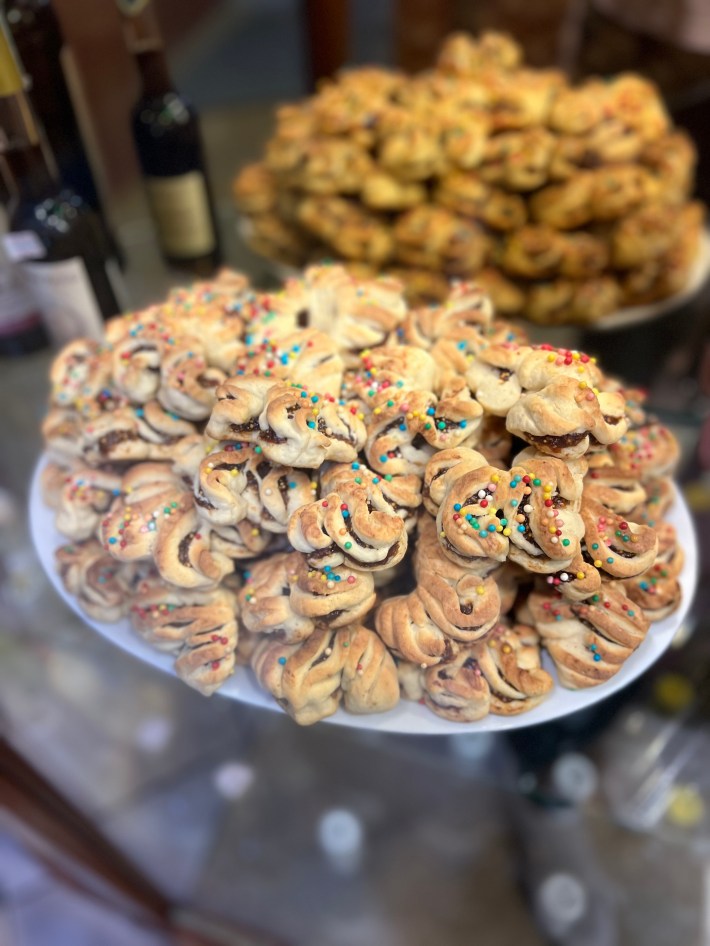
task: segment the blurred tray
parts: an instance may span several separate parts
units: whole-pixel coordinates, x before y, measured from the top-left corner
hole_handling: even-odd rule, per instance
[[[676,527],[685,551],[685,562],[680,581],[683,591],[683,601],[678,611],[668,618],[653,625],[646,639],[613,679],[597,687],[581,691],[567,690],[557,685],[549,698],[530,712],[514,717],[489,716],[474,723],[457,723],[441,719],[419,703],[403,701],[390,713],[367,716],[356,716],[341,710],[324,722],[376,731],[420,735],[446,735],[471,732],[496,732],[521,728],[554,720],[587,708],[626,687],[656,662],[669,646],[689,610],[698,579],[698,548],[692,520],[686,503],[677,489],[674,504],[667,518]],[[127,619],[111,624],[94,621],[83,613],[73,597],[67,594],[54,567],[54,550],[68,541],[55,529],[53,512],[42,501],[40,479],[46,459],[42,458],[35,471],[30,492],[29,512],[31,535],[42,566],[57,593],[86,623],[110,642],[138,659],[174,676],[173,656],[153,649],[133,631]],[[241,666],[217,693],[222,696],[277,712],[282,712],[271,696],[259,688],[251,671]],[[553,666],[545,653],[542,664],[555,676]]]
[[[519,320],[527,326],[540,330],[554,330],[571,329],[576,331],[607,332],[624,329],[656,319],[665,314],[676,310],[691,300],[700,290],[710,274],[710,232],[704,230],[701,235],[698,256],[691,270],[686,286],[681,292],[657,302],[641,305],[624,307],[603,317],[596,322],[582,323],[558,323],[547,325],[529,322],[525,319]],[[259,254],[259,258],[266,262],[274,276],[282,282],[298,276],[300,271],[297,267],[271,259]],[[248,244],[251,231],[251,223],[247,218],[242,217],[237,219],[237,234]]]

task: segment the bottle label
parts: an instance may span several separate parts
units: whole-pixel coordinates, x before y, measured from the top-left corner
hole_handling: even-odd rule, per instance
[[[46,255],[46,249],[37,235],[32,231],[18,231],[4,234],[2,239],[6,256],[12,262],[20,262],[30,259],[43,259]]]
[[[66,261],[38,263],[26,262],[22,264],[30,290],[41,313],[47,330],[54,344],[59,347],[78,337],[101,338],[103,329],[102,315],[94,294],[83,260],[77,257]]]
[[[207,254],[215,248],[216,240],[210,214],[209,201],[204,176],[198,170],[183,175],[168,177],[150,177],[146,179],[149,203],[157,226],[160,244],[167,256],[186,259]]]

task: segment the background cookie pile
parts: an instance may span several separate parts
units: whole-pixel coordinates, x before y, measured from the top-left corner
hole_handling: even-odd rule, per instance
[[[662,299],[683,290],[698,254],[703,215],[700,203],[688,201],[693,187],[695,149],[685,133],[673,128],[656,88],[636,74],[623,74],[610,80],[592,79],[573,87],[559,71],[530,69],[521,64],[521,50],[510,37],[490,33],[477,40],[459,33],[446,40],[433,70],[413,76],[374,67],[345,72],[310,99],[277,109],[276,127],[262,161],[245,167],[234,181],[236,205],[247,218],[251,244],[262,255],[296,265],[329,256],[351,261],[359,275],[387,270],[403,280],[414,300],[443,300],[448,292],[447,277],[474,277],[490,295],[499,314],[524,316],[539,323],[592,322],[623,307]]]
[[[65,585],[92,618],[112,622],[128,616],[135,630],[154,646],[174,654],[177,674],[205,694],[213,693],[241,663],[250,663],[260,683],[300,724],[314,723],[342,706],[353,713],[386,712],[403,697],[422,700],[436,713],[452,721],[526,712],[551,693],[555,680],[541,665],[541,648],[547,648],[563,687],[589,687],[611,678],[642,641],[652,621],[669,614],[679,603],[682,551],[663,515],[673,499],[670,477],[679,452],[670,432],[645,415],[638,396],[602,374],[594,359],[578,352],[531,345],[507,323],[495,319],[489,299],[472,283],[456,283],[441,306],[408,309],[400,284],[389,278],[361,281],[337,265],[314,267],[276,293],[254,292],[238,273],[174,293],[163,303],[109,322],[104,344],[76,340],[58,355],[51,369],[51,404],[43,429],[49,458],[42,485],[67,542],[55,555]]]

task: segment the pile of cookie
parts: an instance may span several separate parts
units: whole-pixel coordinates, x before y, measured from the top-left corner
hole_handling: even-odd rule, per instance
[[[696,151],[686,133],[673,127],[655,87],[640,76],[625,73],[610,80],[590,79],[573,87],[559,71],[527,69],[521,62],[521,50],[510,37],[489,33],[476,40],[465,34],[453,34],[444,43],[434,68],[413,77],[381,68],[362,68],[342,73],[310,99],[276,110],[276,131],[267,144],[263,160],[245,167],[234,180],[234,195],[254,249],[270,258],[297,265],[330,256],[349,262],[358,276],[387,270],[405,283],[412,301],[442,301],[448,294],[448,277],[474,278],[490,295],[498,312],[547,324],[592,322],[622,307],[661,300],[684,289],[698,254],[703,215],[701,204],[691,201]]]
[[[672,474],[679,450],[670,432],[644,413],[641,396],[607,377],[587,354],[530,343],[507,322],[496,319],[489,298],[474,283],[454,283],[444,304],[408,309],[401,285],[389,277],[360,280],[339,265],[320,265],[272,293],[254,291],[238,273],[172,293],[164,303],[110,321],[103,343],[77,339],[60,352],[52,365],[50,408],[43,427],[48,459],[42,478],[45,497],[67,542],[55,554],[64,585],[93,619],[111,622],[127,617],[145,641],[174,655],[177,675],[206,695],[218,689],[242,662],[297,722],[309,725],[342,707],[353,713],[385,712],[403,697],[420,700],[445,719],[466,721],[529,711],[550,694],[556,681],[541,665],[543,648],[551,656],[559,685],[580,689],[609,680],[642,642],[652,622],[671,613],[679,601],[683,550],[664,514],[673,500]]]

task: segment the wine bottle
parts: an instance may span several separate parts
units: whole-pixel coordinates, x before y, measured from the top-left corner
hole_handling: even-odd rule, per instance
[[[54,161],[25,90],[19,64],[4,21],[0,21],[0,168],[11,196],[8,206],[9,230],[2,240],[9,259],[19,265],[51,339],[58,346],[78,336],[101,337],[102,320],[119,312],[114,286],[118,278],[115,261],[111,259],[108,241],[96,214],[80,196],[62,184]]]
[[[156,15],[151,2],[144,0],[116,0],[122,15],[127,46],[137,65],[141,83],[140,96],[132,111],[132,133],[145,180],[148,200],[156,227],[160,247],[167,264],[202,277],[211,275],[221,263],[221,252],[212,197],[204,163],[198,117],[192,105],[176,90],[170,75]]]
[[[5,17],[24,72],[29,77],[30,83],[27,92],[44,132],[57,164],[61,180],[89,203],[98,214],[117,260],[122,266],[122,253],[109,226],[76,116],[65,72],[71,53],[65,45],[60,25],[49,0],[3,0]]]

